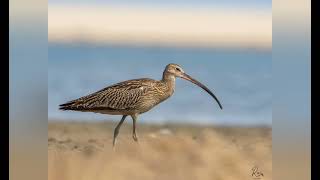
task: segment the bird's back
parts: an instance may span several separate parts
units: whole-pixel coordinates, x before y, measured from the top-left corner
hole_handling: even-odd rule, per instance
[[[168,97],[160,98],[167,95],[161,93],[156,91],[164,91],[164,85],[159,81],[147,78],[143,78],[141,79],[134,79],[126,81],[121,82],[107,87],[101,90],[83,97],[76,99],[60,105],[60,110],[66,110],[85,111],[102,113],[109,114],[128,114],[139,113],[144,112],[150,109],[154,106],[162,101]]]

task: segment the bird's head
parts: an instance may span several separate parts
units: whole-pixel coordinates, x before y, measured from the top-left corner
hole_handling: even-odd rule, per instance
[[[187,80],[195,84],[203,89],[213,97],[217,102],[220,108],[222,109],[222,105],[221,104],[217,98],[206,86],[201,83],[184,72],[184,71],[181,67],[181,66],[177,64],[171,64],[173,63],[169,64],[168,64],[165,69],[165,73],[175,77],[179,77],[183,79]]]
[[[165,69],[165,72],[170,74],[176,77],[181,77],[183,75],[184,71],[180,66],[181,65],[175,64],[171,64],[173,63],[169,64],[168,64]]]

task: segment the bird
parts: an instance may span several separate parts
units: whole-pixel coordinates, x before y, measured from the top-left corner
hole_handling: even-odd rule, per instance
[[[117,137],[121,126],[125,120],[127,116],[131,116],[133,123],[132,137],[134,141],[138,142],[138,138],[136,130],[136,125],[138,118],[138,116],[150,110],[154,107],[172,96],[175,90],[175,82],[177,77],[184,79],[193,83],[200,87],[213,97],[221,109],[223,108],[219,100],[208,88],[197,80],[186,74],[180,65],[172,63],[165,66],[161,80],[156,80],[148,78],[133,79],[117,83],[104,88],[98,91],[71,101],[59,105],[59,110],[67,110],[85,112],[91,112],[112,115],[122,115],[122,118],[115,128],[113,134],[113,147],[115,146]]]

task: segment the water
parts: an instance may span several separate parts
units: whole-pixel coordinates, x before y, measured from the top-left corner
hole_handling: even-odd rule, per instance
[[[139,121],[153,123],[177,122],[188,123],[238,125],[271,125],[272,119],[272,100],[271,85],[272,61],[270,52],[223,50],[146,47],[105,46],[95,46],[83,44],[77,45],[56,44],[50,43],[49,47],[48,112],[49,119],[80,120],[120,120],[120,116],[103,115],[92,113],[58,111],[58,105],[67,101],[83,96],[101,89],[109,85],[125,80],[144,77],[156,79],[160,79],[165,66],[169,63],[176,63],[181,65],[185,72],[201,82],[211,89],[222,103],[224,109],[220,110],[216,102],[204,91],[193,84],[181,79],[176,80],[176,90],[173,96],[150,111],[140,116]]]

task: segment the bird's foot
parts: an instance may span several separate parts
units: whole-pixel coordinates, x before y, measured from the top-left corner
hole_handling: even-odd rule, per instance
[[[135,142],[138,142],[138,138],[136,134],[133,134],[132,136]]]
[[[113,142],[112,147],[114,151],[115,149],[116,143],[116,139],[113,139]]]

